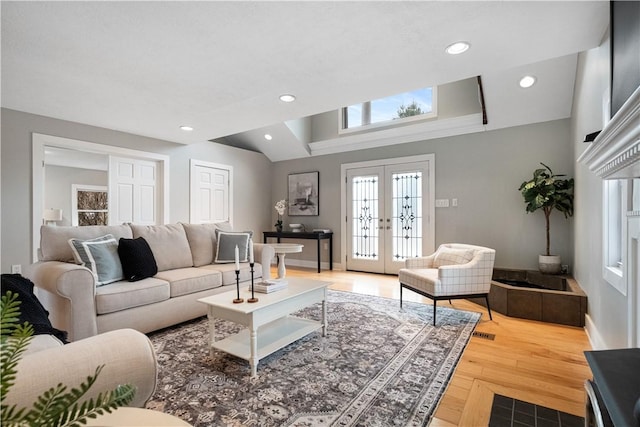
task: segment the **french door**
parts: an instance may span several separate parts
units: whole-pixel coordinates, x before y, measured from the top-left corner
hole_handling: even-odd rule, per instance
[[[405,258],[423,256],[434,236],[427,236],[431,229],[429,225],[431,208],[429,162],[416,162],[347,169],[346,173],[347,227],[347,270],[352,270],[391,274],[395,274],[403,267]]]

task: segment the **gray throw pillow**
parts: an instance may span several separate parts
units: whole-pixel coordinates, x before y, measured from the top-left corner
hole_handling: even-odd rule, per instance
[[[84,266],[91,270],[96,280],[96,285],[100,286],[124,279],[122,267],[118,253],[118,243],[113,235],[108,234],[91,240],[69,239],[69,243],[73,252],[76,263]]]
[[[229,232],[218,230],[216,230],[217,249],[216,254],[215,263],[228,263],[235,262],[235,247],[238,246],[239,250],[239,262],[248,262],[248,247],[253,232]]]

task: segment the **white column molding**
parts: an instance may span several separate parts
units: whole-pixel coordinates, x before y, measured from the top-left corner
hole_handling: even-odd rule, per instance
[[[577,160],[588,166],[590,170],[603,179],[612,179],[640,177],[640,86],[635,91],[606,126],[598,136]]]

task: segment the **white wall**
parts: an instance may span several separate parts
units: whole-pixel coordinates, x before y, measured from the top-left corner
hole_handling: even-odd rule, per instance
[[[588,296],[587,331],[595,348],[618,348],[627,346],[628,317],[626,297],[603,279],[603,222],[603,181],[581,163],[576,163],[575,226],[574,256],[576,263],[574,275]],[[608,101],[610,74],[610,55],[609,38],[607,37],[600,47],[580,54],[578,62],[571,126],[571,136],[574,148],[574,158],[578,158],[588,145],[583,142],[585,135],[602,129],[604,125],[603,117],[609,114],[603,112],[604,106]]]
[[[573,146],[570,137],[568,119],[549,122],[466,135],[316,157],[274,163],[271,207],[278,200],[287,197],[287,176],[291,173],[319,171],[320,183],[320,215],[316,217],[284,217],[284,223],[304,223],[308,229],[317,227],[330,228],[334,231],[334,262],[343,263],[343,257],[340,253],[340,185],[340,165],[344,163],[435,153],[436,198],[458,198],[459,208],[436,208],[436,245],[447,242],[465,242],[496,248],[496,267],[537,269],[538,255],[546,250],[544,216],[542,212],[527,214],[523,200],[518,188],[522,182],[531,178],[534,169],[540,167],[540,162],[547,164],[556,172],[574,176]],[[551,250],[561,256],[564,264],[573,265],[573,248],[572,219],[567,220],[555,211],[551,220],[552,235]],[[311,247],[300,255],[292,254],[287,258],[315,259],[315,248]],[[277,217],[276,211],[271,208],[272,225]]]
[[[1,251],[0,261],[2,272],[9,272],[12,264],[28,265],[31,261],[31,214],[31,155],[32,148],[31,133],[38,133],[168,155],[170,159],[170,222],[189,222],[189,158],[233,166],[235,179],[234,196],[234,227],[258,231],[270,228],[271,178],[271,162],[262,154],[208,142],[186,146],[156,139],[5,109],[1,109],[2,130],[1,163],[1,219]]]

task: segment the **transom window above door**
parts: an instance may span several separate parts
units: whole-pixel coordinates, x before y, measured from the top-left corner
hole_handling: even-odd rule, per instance
[[[435,97],[436,89],[432,87],[425,88],[390,96],[345,107],[341,111],[340,133],[394,125],[406,122],[436,117]]]

